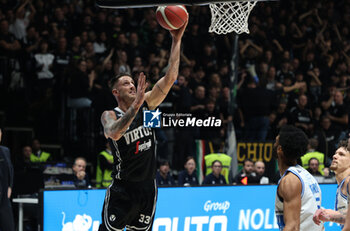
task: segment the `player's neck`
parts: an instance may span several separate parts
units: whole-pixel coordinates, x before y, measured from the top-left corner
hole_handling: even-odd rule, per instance
[[[288,164],[285,162],[288,162],[282,159],[283,158],[278,158],[278,165],[281,176],[282,176],[289,167],[294,166],[298,163],[294,162],[296,163],[291,163],[289,160]]]
[[[279,164],[280,175],[282,176],[285,172],[290,166],[283,164],[281,165]]]
[[[350,169],[348,169],[340,173],[336,173],[335,175],[337,183],[340,184],[343,179],[350,175]]]
[[[132,103],[133,102],[129,103],[124,101],[120,101],[119,103],[118,101],[118,106],[124,113],[128,110]]]
[[[288,166],[284,164],[284,161],[283,161],[281,156],[278,155],[277,157],[278,167],[281,177],[288,168]]]

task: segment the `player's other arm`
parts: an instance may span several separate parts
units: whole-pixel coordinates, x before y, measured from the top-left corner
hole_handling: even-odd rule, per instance
[[[345,215],[337,211],[329,209],[318,209],[315,213],[313,217],[313,220],[315,224],[320,225],[321,222],[329,222],[329,221],[341,224],[344,224],[345,222]]]
[[[137,112],[137,111],[132,105],[127,111],[121,118],[117,119],[115,114],[114,111],[104,111],[101,117],[101,121],[104,128],[104,133],[106,138],[110,138],[114,140],[119,140],[123,135],[127,129],[129,127]]]
[[[170,31],[172,38],[172,44],[171,51],[169,59],[169,67],[164,77],[157,81],[155,85],[152,90],[146,93],[145,99],[150,109],[156,108],[165,98],[178,76],[180,59],[181,40],[187,25],[187,21],[180,29]]]
[[[291,173],[289,173],[284,177],[279,186],[278,191],[279,195],[283,198],[284,216],[284,220],[285,226],[283,231],[300,231],[300,220],[301,202],[301,198],[302,186],[301,182],[298,177]]]
[[[346,219],[348,216],[350,220],[350,218],[349,213],[345,214],[341,213],[338,211],[333,210],[329,209],[318,209],[315,213],[313,217],[314,224],[315,223],[319,225],[322,222],[334,222],[340,224],[345,224]],[[347,189],[343,186],[342,190],[344,194],[346,193],[347,195],[347,191],[345,191],[350,189],[350,184],[347,185],[348,189]],[[350,222],[349,220],[347,226],[348,224],[348,231],[350,231]],[[343,231],[346,230],[344,227]],[[349,201],[349,196],[348,198],[348,203]]]
[[[145,98],[145,90],[147,86],[145,81],[146,77],[143,73],[141,73],[138,82],[136,97],[134,101],[128,109],[123,116],[117,119],[116,115],[115,115],[114,111],[104,111],[101,117],[101,122],[104,128],[104,133],[106,138],[110,138],[114,140],[119,140],[124,134],[132,122],[136,115],[139,109],[143,103]]]

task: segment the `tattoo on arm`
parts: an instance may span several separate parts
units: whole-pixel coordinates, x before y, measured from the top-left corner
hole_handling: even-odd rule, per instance
[[[338,214],[340,215],[335,215],[332,217],[331,217],[330,221],[341,224],[344,224],[345,222],[345,215],[343,214]]]
[[[122,117],[117,120],[108,119],[105,128],[105,133],[111,135],[116,134],[120,136],[122,136],[126,131],[130,125],[136,115],[137,111],[133,106],[131,106]]]
[[[136,115],[136,111],[132,105],[123,116],[113,124],[112,128],[111,126],[112,131],[118,131],[121,133],[119,134],[124,134],[127,129]]]
[[[167,95],[167,94],[163,92],[163,91],[158,84],[157,82],[156,84],[157,88],[161,91],[163,95]]]

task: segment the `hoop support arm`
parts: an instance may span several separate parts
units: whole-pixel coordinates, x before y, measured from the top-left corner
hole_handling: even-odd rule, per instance
[[[165,5],[186,5],[190,6],[195,5],[207,5],[213,3],[231,2],[254,1],[270,1],[268,0],[96,0],[97,7],[98,6],[102,8],[111,8],[115,9],[122,8],[134,8],[153,7]]]

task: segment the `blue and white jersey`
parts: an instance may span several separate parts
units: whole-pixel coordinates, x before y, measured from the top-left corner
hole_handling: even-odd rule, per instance
[[[321,208],[321,190],[317,182],[313,176],[309,172],[299,165],[297,165],[288,168],[281,178],[278,183],[278,188],[281,181],[286,174],[290,172],[298,177],[302,184],[301,202],[300,221],[300,231],[319,231],[323,230],[323,225],[316,225],[313,221],[313,216],[317,209]],[[278,195],[278,191],[277,189],[275,207],[275,211],[277,218],[277,222],[281,231],[285,228],[284,217],[283,198]]]
[[[341,190],[344,185],[344,184],[346,180],[349,176],[348,176],[344,178],[338,186],[337,188],[335,206],[335,210],[340,212],[341,214],[345,214],[347,213],[348,205],[348,196],[349,194],[348,189],[348,185],[345,185],[345,186],[347,189],[347,195],[344,195]],[[342,230],[344,226],[342,223],[341,226],[340,224]],[[348,182],[347,184],[349,184]]]

